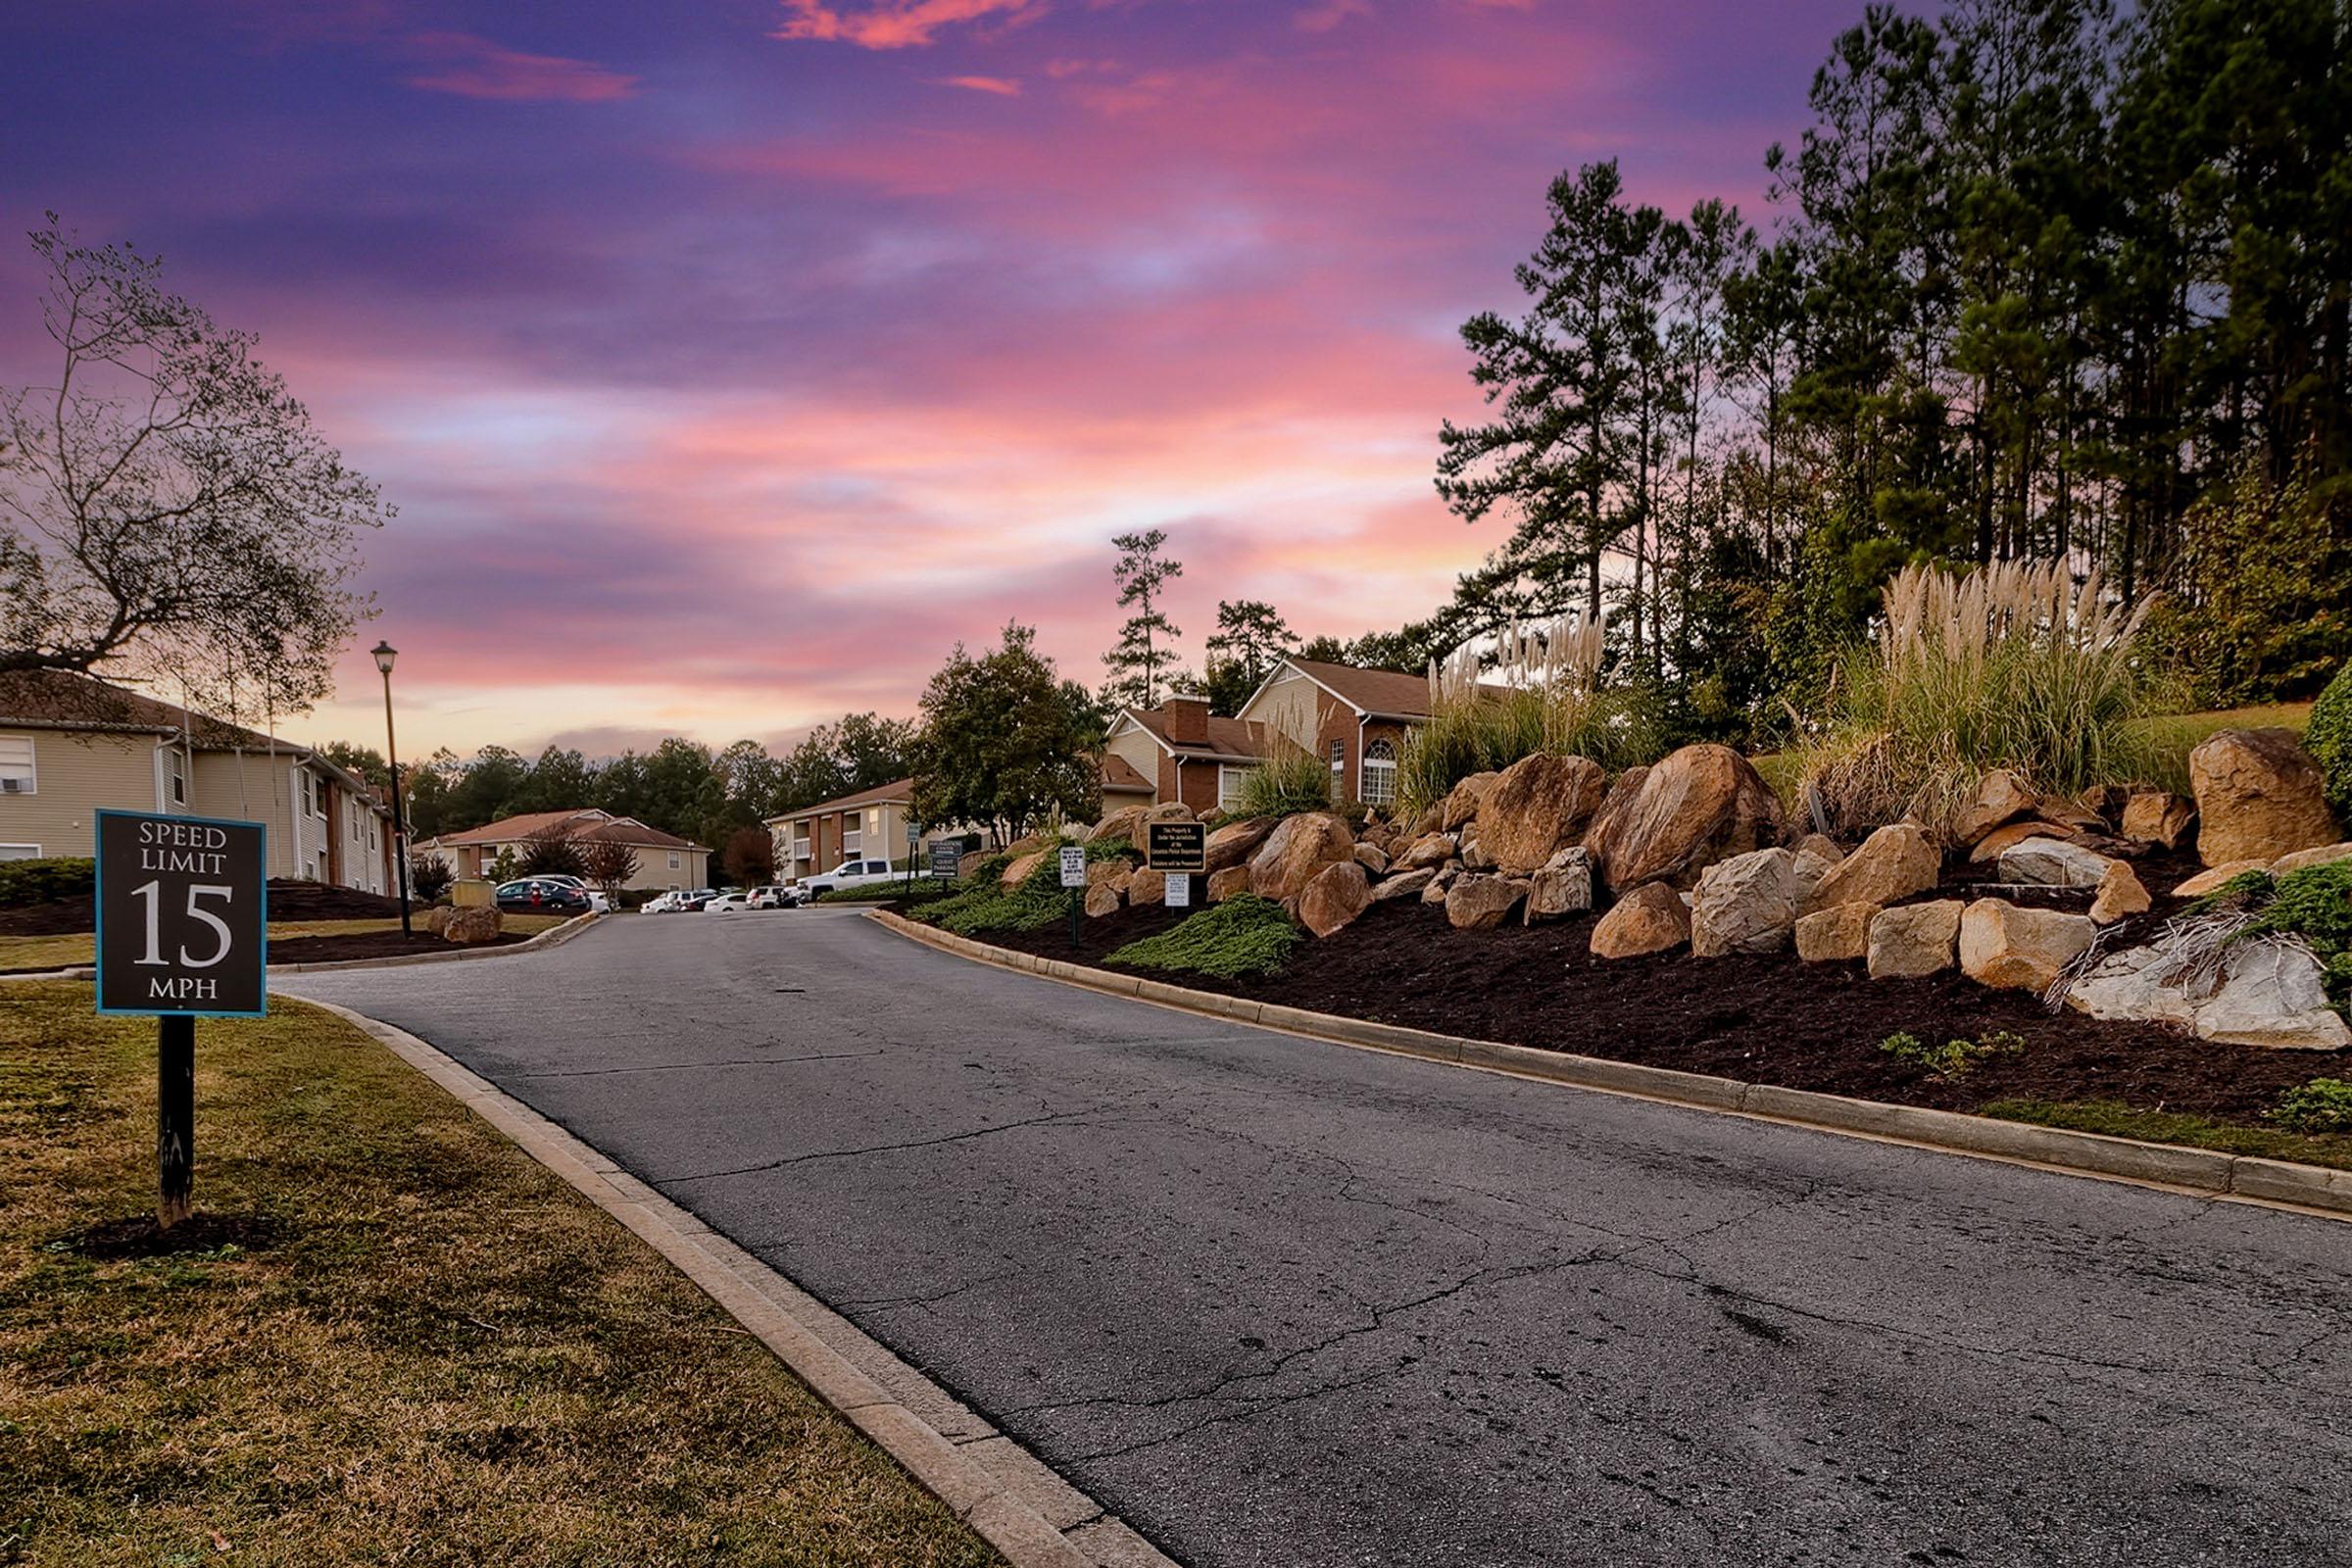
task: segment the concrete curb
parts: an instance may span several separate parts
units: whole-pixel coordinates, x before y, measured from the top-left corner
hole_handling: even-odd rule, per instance
[[[1177,1568],[1171,1559],[932,1381],[783,1276],[585,1143],[416,1036],[335,1004],[300,998],[352,1023],[439,1085],[535,1159],[625,1225],[710,1296],[808,1386],[1017,1568]]]
[[[2332,1218],[2352,1219],[2352,1171],[2348,1171],[1764,1085],[1551,1051],[1469,1039],[1217,995],[1004,949],[912,922],[892,911],[876,910],[866,916],[911,939],[952,955],[1102,992],[1334,1043],[1817,1130],[2237,1200],[2291,1206]]]
[[[557,946],[575,937],[603,916],[590,913],[579,915],[520,943],[485,948],[453,948],[446,952],[389,956],[383,957],[269,965],[270,974],[295,974],[437,963],[512,956]],[[94,980],[95,966],[83,965],[53,971],[0,975],[0,981]]]

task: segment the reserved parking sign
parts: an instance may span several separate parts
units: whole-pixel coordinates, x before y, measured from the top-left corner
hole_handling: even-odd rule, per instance
[[[259,1017],[266,1014],[267,884],[265,824],[99,809],[96,814],[97,1011],[112,1014]]]

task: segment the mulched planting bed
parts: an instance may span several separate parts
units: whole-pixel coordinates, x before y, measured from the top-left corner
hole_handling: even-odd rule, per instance
[[[1688,952],[1615,960],[1593,960],[1587,948],[1593,917],[1470,933],[1452,928],[1441,908],[1407,900],[1374,906],[1335,938],[1302,942],[1282,974],[1239,982],[1148,970],[1126,970],[1193,988],[1449,1034],[1906,1104],[1971,1111],[1998,1101],[2109,1101],[2256,1126],[2284,1091],[2317,1076],[2352,1075],[2352,1053],[2275,1052],[2210,1043],[2163,1026],[2096,1021],[2067,1010],[2054,1014],[2030,993],[1988,990],[1953,971],[1924,980],[1869,980],[1860,963],[1802,963],[1791,955],[1695,959]],[[1075,954],[1066,923],[1034,933],[990,932],[987,942],[1098,966],[1118,946],[1167,929],[1191,911],[1149,907],[1087,920]],[[1997,1031],[2023,1038],[2023,1052],[1989,1055],[1959,1077],[1945,1080],[1879,1050],[1881,1041],[1901,1031],[1932,1047]],[[2149,867],[2151,892],[2174,884]],[[2179,904],[2160,896],[2154,920]]]
[[[272,921],[297,922],[353,919],[398,918],[400,900],[310,881],[282,879],[268,884],[269,916]],[[92,932],[95,923],[94,899],[89,894],[74,898],[0,910],[0,936],[64,935]]]
[[[269,944],[268,958],[272,964],[339,961],[458,951],[458,946],[419,928],[409,938],[397,931],[273,940]],[[502,931],[494,942],[472,947],[505,947],[529,940],[539,932]]]

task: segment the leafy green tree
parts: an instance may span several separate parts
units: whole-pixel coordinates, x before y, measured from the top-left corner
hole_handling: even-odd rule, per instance
[[[1208,638],[1201,691],[1215,712],[1231,716],[1298,645],[1297,637],[1274,607],[1260,600],[1220,601],[1217,612],[1217,630]]]
[[[532,834],[525,840],[519,863],[522,875],[559,875],[585,876],[586,868],[580,846],[560,827],[549,827]]]
[[[914,810],[919,821],[937,827],[967,823],[990,832],[999,844],[1027,835],[1056,810],[1071,820],[1093,820],[1100,807],[1100,754],[1104,735],[1103,714],[1080,684],[1059,677],[1053,662],[1036,650],[1034,628],[1007,622],[1001,645],[974,660],[960,643],[931,679],[921,701]]]
[[[1167,583],[1183,574],[1183,564],[1163,555],[1168,536],[1163,529],[1153,529],[1117,535],[1112,542],[1121,554],[1113,568],[1119,607],[1135,611],[1121,626],[1117,643],[1102,659],[1112,673],[1103,690],[1103,706],[1155,708],[1178,665],[1174,643],[1180,632],[1160,608]]]

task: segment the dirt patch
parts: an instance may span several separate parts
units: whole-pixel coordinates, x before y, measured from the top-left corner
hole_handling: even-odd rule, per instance
[[[420,929],[406,937],[397,930],[368,933],[271,940],[267,956],[272,965],[400,956],[460,951],[458,945]],[[528,941],[539,932],[504,931],[491,943],[469,945],[475,947],[505,947]]]
[[[71,1250],[98,1260],[116,1260],[217,1251],[232,1245],[243,1252],[265,1250],[279,1240],[277,1223],[266,1216],[255,1214],[216,1214],[201,1211],[168,1230],[160,1228],[153,1214],[104,1221],[66,1241]]]
[[[280,879],[268,883],[269,915],[272,921],[285,922],[398,918],[400,900],[304,880]],[[0,910],[0,936],[70,935],[95,930],[94,897],[87,894],[69,899]]]
[[[2003,1100],[2101,1100],[2255,1125],[2284,1091],[2317,1075],[2344,1075],[2352,1053],[2273,1052],[2209,1043],[2161,1025],[2100,1022],[2067,1010],[2054,1014],[2028,993],[1987,990],[1954,972],[1919,980],[1870,981],[1860,963],[1803,964],[1791,955],[1695,959],[1686,953],[1614,960],[1593,959],[1587,946],[1592,918],[1474,933],[1454,930],[1438,907],[1403,901],[1376,906],[1334,939],[1304,943],[1281,975],[1237,983],[1177,974],[1156,976],[1199,989],[1474,1038],[1908,1104],[1966,1110]],[[1095,965],[1122,944],[1167,929],[1187,912],[1146,907],[1087,921],[1075,954],[1065,925],[1031,934],[995,933],[991,942]],[[1879,1050],[1886,1037],[1905,1032],[1932,1046],[1999,1032],[2023,1039],[2022,1052],[1992,1055],[1956,1079],[1942,1079]]]

